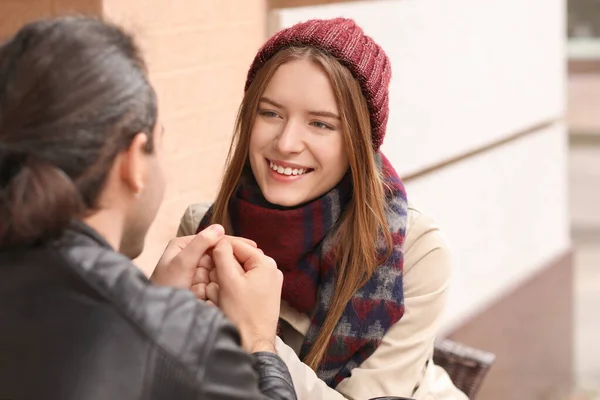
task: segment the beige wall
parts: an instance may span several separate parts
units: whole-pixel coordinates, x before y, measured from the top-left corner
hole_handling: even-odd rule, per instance
[[[369,0],[279,9],[270,12],[270,29],[277,30],[310,18],[330,18],[340,16],[352,18],[384,48],[391,61],[390,114],[382,150],[403,177],[414,177],[405,180],[409,199],[434,216],[448,237],[453,251],[455,265],[443,327],[449,333],[546,267],[549,261],[564,253],[570,246],[568,219],[566,165],[567,145],[565,128],[561,121],[564,114],[564,0],[506,0],[489,5],[479,0]],[[532,15],[544,15],[532,24]]]
[[[0,37],[6,37],[28,21],[57,14],[72,12],[101,15],[124,25],[137,36],[145,52],[150,70],[150,76],[158,93],[161,117],[166,128],[165,144],[167,170],[170,180],[163,206],[149,234],[145,251],[136,262],[147,272],[151,271],[169,239],[174,237],[179,219],[189,203],[213,198],[219,182],[235,116],[241,99],[247,68],[266,35],[267,0],[6,0],[0,0]]]

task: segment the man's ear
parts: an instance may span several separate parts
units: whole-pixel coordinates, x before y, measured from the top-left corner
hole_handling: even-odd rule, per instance
[[[130,147],[120,154],[121,162],[120,175],[122,180],[131,190],[135,196],[139,196],[144,189],[147,177],[148,167],[147,151],[145,149],[148,142],[148,136],[144,133],[137,133],[131,142]]]

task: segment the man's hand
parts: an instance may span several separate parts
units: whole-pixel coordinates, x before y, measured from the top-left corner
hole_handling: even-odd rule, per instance
[[[283,275],[272,258],[265,256],[262,251],[244,243],[227,241],[223,240],[217,244],[213,252],[213,258],[219,282],[218,299],[220,308],[231,321],[235,323],[240,331],[244,348],[250,352],[267,351],[274,352],[276,330],[279,317],[281,292],[283,281]]]
[[[208,262],[206,258],[207,252],[215,246],[224,236],[224,228],[220,225],[212,225],[195,235],[177,238],[170,241],[150,278],[153,283],[160,285],[176,287],[186,289],[191,289],[199,265],[204,265]]]

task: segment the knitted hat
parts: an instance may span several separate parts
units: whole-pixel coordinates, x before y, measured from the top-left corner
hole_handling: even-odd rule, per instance
[[[255,77],[258,70],[274,55],[282,49],[293,46],[309,46],[323,50],[333,56],[349,69],[360,85],[367,102],[369,110],[374,151],[377,151],[383,142],[389,111],[388,87],[391,77],[391,68],[389,60],[382,48],[374,42],[372,38],[366,36],[361,28],[352,19],[337,18],[326,20],[309,20],[280,31],[270,38],[258,52],[249,70],[245,87],[246,92]]]

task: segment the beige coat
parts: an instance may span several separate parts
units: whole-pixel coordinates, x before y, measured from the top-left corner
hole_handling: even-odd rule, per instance
[[[404,279],[405,313],[402,319],[389,329],[377,350],[333,390],[320,380],[310,368],[300,361],[297,355],[309,325],[309,317],[292,309],[286,302],[282,303],[280,316],[292,326],[284,334],[286,343],[277,338],[277,351],[289,368],[300,400],[336,400],[341,399],[364,400],[380,396],[404,396],[419,400],[466,400],[466,396],[454,387],[445,371],[432,363],[433,344],[443,311],[452,266],[448,245],[438,227],[431,218],[416,209],[409,205],[407,232],[405,246]],[[209,204],[196,204],[189,207],[182,218],[178,236],[194,234]]]

